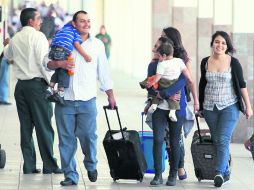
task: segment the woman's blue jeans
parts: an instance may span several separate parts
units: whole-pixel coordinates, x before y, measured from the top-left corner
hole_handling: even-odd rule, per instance
[[[236,103],[232,105],[227,107],[219,111],[215,105],[213,111],[208,110],[204,110],[203,114],[211,132],[211,136],[217,152],[217,159],[215,169],[217,174],[222,174],[220,175],[226,176],[230,175],[228,160],[229,162],[229,146],[232,134],[238,122],[240,112],[238,107]]]
[[[155,174],[161,174],[162,172],[162,148],[164,140],[165,134],[165,128],[169,126],[170,139],[170,143],[171,149],[169,157],[171,158],[170,169],[169,175],[174,176],[176,176],[180,160],[180,144],[179,142],[181,138],[182,125],[183,119],[179,117],[177,118],[177,122],[173,122],[169,120],[168,116],[169,112],[168,110],[162,110],[158,108],[157,108],[153,114],[152,117],[153,132],[154,136],[153,147],[153,152],[154,162]]]

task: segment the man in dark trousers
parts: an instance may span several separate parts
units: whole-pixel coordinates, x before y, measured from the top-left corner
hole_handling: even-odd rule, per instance
[[[4,48],[4,55],[10,60],[14,61],[13,67],[18,81],[15,88],[15,99],[20,123],[21,141],[21,148],[24,160],[23,169],[23,174],[39,173],[42,171],[36,168],[36,152],[32,135],[34,127],[35,129],[39,148],[43,164],[43,174],[62,173],[57,164],[56,160],[53,156],[53,151],[54,131],[51,124],[52,111],[52,107],[51,103],[44,99],[44,93],[47,87],[48,75],[50,73],[45,70],[42,63],[44,57],[48,52],[49,47],[48,42],[44,34],[40,32],[41,20],[39,12],[33,8],[26,8],[21,11],[20,19],[22,26],[21,31],[16,34]]]

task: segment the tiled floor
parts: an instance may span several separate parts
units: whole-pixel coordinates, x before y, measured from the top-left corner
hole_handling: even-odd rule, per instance
[[[19,124],[15,104],[12,98],[13,105],[9,106],[0,106],[0,142],[7,155],[7,160],[5,168],[0,170],[0,190],[51,190],[66,189],[109,190],[127,190],[131,189],[135,190],[156,189],[187,189],[191,190],[200,189],[214,189],[213,181],[206,181],[198,182],[194,175],[192,160],[190,149],[191,135],[185,140],[186,154],[186,160],[185,165],[188,175],[188,179],[184,181],[177,181],[176,187],[170,187],[163,185],[159,187],[150,187],[149,183],[153,176],[150,174],[146,174],[142,183],[132,180],[120,180],[114,183],[110,176],[107,161],[104,150],[102,146],[102,140],[107,129],[107,127],[102,105],[108,104],[106,97],[103,93],[99,92],[98,101],[98,150],[98,169],[99,175],[96,183],[92,183],[88,180],[86,171],[82,163],[83,157],[79,147],[77,154],[78,170],[80,176],[80,180],[78,186],[68,187],[61,187],[59,183],[63,179],[63,175],[45,175],[41,174],[31,175],[24,175],[22,172],[22,156],[19,144]],[[118,104],[123,127],[139,130],[141,129],[141,117],[140,113],[144,104],[145,96],[145,92],[139,88],[138,80],[116,72],[114,73],[115,89],[115,94]],[[254,190],[254,164],[250,154],[244,149],[242,144],[231,144],[231,151],[233,159],[232,174],[231,181],[220,189],[240,190]],[[118,126],[115,113],[110,111],[109,116],[113,128]],[[56,135],[54,147],[55,151],[55,156],[59,159],[57,135]],[[38,168],[41,168],[42,164],[37,147]],[[167,172],[164,172],[163,177],[167,179]],[[144,129],[148,130],[148,126]],[[166,166],[166,171],[169,169]],[[55,121],[53,121],[55,128]]]

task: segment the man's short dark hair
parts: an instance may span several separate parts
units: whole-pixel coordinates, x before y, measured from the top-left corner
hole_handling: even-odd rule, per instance
[[[77,15],[81,13],[85,14],[89,14],[85,11],[81,10],[77,12],[73,15],[73,17],[72,21],[75,22],[76,22],[77,18]]]
[[[26,8],[22,10],[20,17],[20,21],[22,26],[27,26],[28,24],[29,19],[34,19],[35,17],[35,12],[37,12],[37,10],[33,8]]]

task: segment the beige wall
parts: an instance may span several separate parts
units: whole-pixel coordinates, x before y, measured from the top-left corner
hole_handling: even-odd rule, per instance
[[[122,71],[133,76],[142,78],[146,76],[147,66],[150,61],[151,57],[151,52],[152,46],[151,37],[152,33],[151,28],[151,17],[152,11],[151,7],[152,1],[150,0],[123,0],[119,1],[113,0],[104,0],[104,17],[105,25],[108,31],[112,38],[112,50],[110,63],[111,67]]]
[[[252,0],[233,0],[233,31],[237,33],[254,33],[254,23],[253,25],[254,12],[253,7],[254,9],[254,1]]]

